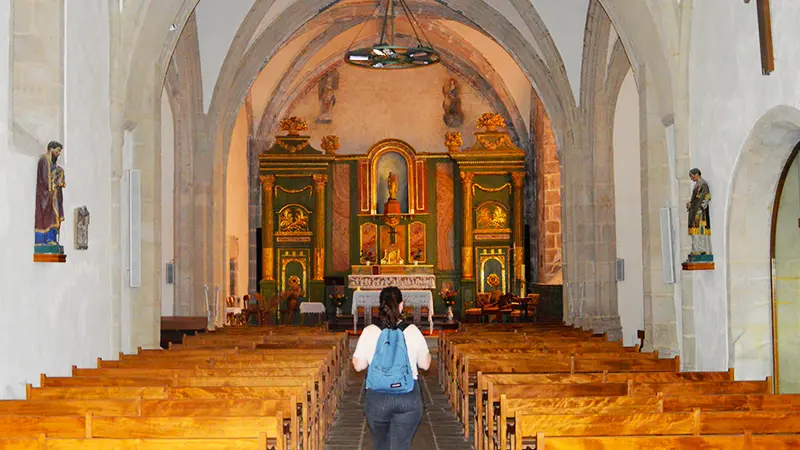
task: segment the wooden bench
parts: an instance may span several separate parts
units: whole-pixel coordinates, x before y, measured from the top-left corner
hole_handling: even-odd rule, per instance
[[[560,360],[556,358],[535,357],[515,360],[477,359],[465,358],[463,366],[463,373],[456,377],[454,387],[451,391],[451,398],[455,398],[459,403],[456,410],[460,411],[460,415],[464,429],[465,437],[468,437],[469,403],[470,388],[477,383],[471,381],[472,376],[477,377],[477,372],[525,372],[554,373],[601,372],[605,370],[619,372],[659,372],[675,370],[679,363],[678,359],[660,359],[656,360],[580,359],[570,356],[569,360]],[[586,362],[590,362],[589,366],[595,370],[578,370]]]
[[[710,435],[741,434],[744,430],[756,434],[795,434],[800,432],[800,412],[766,411],[702,412],[696,410],[692,412],[636,414],[526,415],[518,413],[515,419],[515,449],[522,449],[525,442],[536,438],[537,434],[548,436],[614,436],[637,435]]]
[[[537,450],[652,450],[675,449],[714,449],[737,450],[787,450],[800,448],[800,438],[795,435],[752,435],[748,434],[740,435],[712,436],[631,436],[609,437],[553,437],[543,434],[537,435]]]

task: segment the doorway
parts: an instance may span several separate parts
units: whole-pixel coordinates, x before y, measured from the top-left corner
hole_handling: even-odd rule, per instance
[[[773,208],[770,248],[771,256],[773,352],[776,389],[781,393],[800,393],[800,161],[797,157],[800,143],[794,149],[787,161],[780,178]]]

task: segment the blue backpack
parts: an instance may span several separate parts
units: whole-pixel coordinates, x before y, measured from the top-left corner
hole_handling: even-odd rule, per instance
[[[408,352],[403,332],[404,327],[396,329],[383,329],[380,334],[372,361],[369,366],[366,381],[366,388],[371,391],[384,394],[403,394],[410,393],[414,388],[414,382],[412,369],[410,365]]]

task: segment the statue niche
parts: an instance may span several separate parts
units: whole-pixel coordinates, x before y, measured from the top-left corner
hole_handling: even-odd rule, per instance
[[[388,214],[407,214],[409,211],[409,186],[408,163],[403,155],[397,152],[389,151],[380,156],[377,162],[375,170],[375,176],[377,200],[377,213],[381,215]]]

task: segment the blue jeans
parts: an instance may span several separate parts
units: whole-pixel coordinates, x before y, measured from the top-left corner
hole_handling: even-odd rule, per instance
[[[423,410],[423,406],[419,383],[416,380],[413,391],[407,394],[398,395],[382,394],[367,390],[364,408],[366,418],[374,444],[374,450],[410,450],[413,438],[420,423]]]

